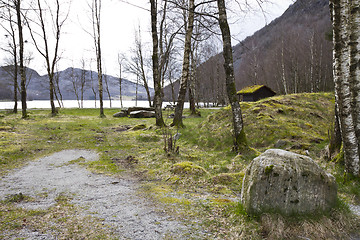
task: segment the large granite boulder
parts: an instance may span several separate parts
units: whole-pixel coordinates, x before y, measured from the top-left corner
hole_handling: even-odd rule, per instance
[[[241,194],[241,200],[246,210],[250,213],[255,214],[259,214],[263,212],[277,212],[285,215],[314,213],[329,210],[336,204],[337,198],[337,186],[334,177],[323,170],[309,157],[278,149],[270,149],[253,160],[248,167],[245,173]]]

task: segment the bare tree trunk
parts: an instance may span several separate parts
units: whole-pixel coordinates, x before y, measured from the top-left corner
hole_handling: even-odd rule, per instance
[[[17,15],[17,22],[19,38],[19,50],[20,66],[19,68],[21,80],[21,92],[22,112],[22,118],[26,118],[28,117],[27,112],[27,106],[26,99],[27,101],[26,84],[26,76],[24,64],[24,48],[23,29],[23,25],[21,9],[21,0],[17,0],[15,1],[14,2],[15,6]]]
[[[101,118],[105,117],[103,103],[103,84],[102,63],[101,42],[101,0],[93,0],[91,8],[92,13],[93,35],[94,45],[95,49],[97,66],[98,84],[98,88],[100,104],[100,116]]]
[[[8,9],[9,17],[9,21],[10,31],[7,31],[10,33],[11,41],[12,42],[10,47],[11,49],[11,53],[13,57],[13,66],[14,64],[13,73],[13,92],[14,96],[13,97],[14,101],[14,105],[13,112],[14,113],[16,114],[18,111],[18,67],[17,50],[17,46],[15,29],[14,28],[12,16],[10,8]]]
[[[173,81],[170,79],[170,83],[171,87],[172,99],[174,105],[176,102],[175,92],[174,87]]]
[[[149,107],[153,107],[152,106],[151,96],[148,84],[146,78],[145,72],[143,67],[142,66],[142,71],[141,73],[144,85],[145,91],[146,89],[147,98],[149,103]]]
[[[334,0],[329,2],[332,21],[333,29],[333,71],[335,87],[335,110],[334,125],[333,129],[330,128],[331,131],[329,139],[330,143],[329,144],[329,158],[331,159],[333,155],[340,150],[342,142],[342,137],[340,125],[339,110],[338,101],[339,103],[339,97],[338,93],[339,87],[339,79],[341,75],[341,70],[339,62],[339,59],[341,55],[341,48],[343,43],[341,41],[340,31],[341,25],[339,15],[339,10],[340,6],[338,0]]]
[[[191,74],[189,84],[189,95],[190,111],[190,115],[197,115],[195,103],[195,84],[196,66],[196,60],[194,54],[195,49],[192,49],[191,54]]]
[[[79,95],[78,89],[79,87],[79,77],[75,74],[74,67],[72,67],[71,70],[71,79],[70,79],[71,81],[74,93],[75,94],[78,105],[78,108],[81,108],[80,100]]]
[[[146,90],[148,102],[149,102],[149,107],[153,106],[152,105],[151,101],[151,97],[149,88],[147,78],[145,73],[144,64],[144,60],[143,53],[141,36],[140,27],[139,28],[138,39],[135,40],[137,47],[139,61],[140,67],[141,78],[142,78],[145,90]],[[137,86],[138,88],[138,85]]]
[[[186,29],[185,42],[183,62],[182,75],[180,83],[180,87],[177,100],[177,104],[175,110],[175,114],[172,125],[180,128],[184,126],[183,124],[182,117],[185,99],[187,87],[188,87],[189,71],[190,62],[191,46],[191,42],[194,25],[194,13],[195,9],[194,0],[189,0],[189,8],[187,24]]]
[[[26,19],[29,30],[35,46],[37,50],[44,58],[46,63],[47,73],[49,81],[50,102],[51,108],[51,112],[52,116],[56,116],[57,112],[54,102],[55,91],[54,76],[54,72],[56,64],[58,60],[58,52],[60,39],[61,29],[64,23],[67,18],[67,14],[61,22],[60,17],[60,4],[59,0],[56,0],[56,13],[54,14],[50,8],[49,10],[52,17],[52,21],[54,26],[54,34],[55,46],[52,59],[50,59],[50,48],[48,40],[49,39],[48,35],[48,31],[45,25],[46,18],[45,20],[43,13],[45,11],[42,7],[40,0],[37,0],[37,6],[35,10],[38,12],[38,18],[39,22],[37,23],[41,29],[41,33],[34,34],[34,31],[31,26],[30,22]],[[39,47],[38,43],[36,40],[35,34],[41,36],[43,43],[43,47]]]
[[[90,72],[91,78],[90,76],[91,80],[91,88],[94,95],[95,109],[97,106],[97,101],[96,103],[97,99],[97,92],[94,85],[93,72],[91,69],[91,63],[90,66]]]
[[[17,113],[18,111],[18,93],[17,95],[18,89],[17,91],[18,87],[18,79],[17,81],[18,75],[17,77],[18,73],[18,68],[17,59],[14,59],[15,64],[14,67],[14,75],[13,84],[14,90],[13,88],[14,94],[14,104],[13,113]],[[16,53],[15,56],[17,55]]]
[[[333,68],[335,87],[335,97],[334,124],[333,128],[330,128],[329,139],[329,159],[332,159],[334,155],[340,151],[342,142],[342,137],[340,125],[339,110],[338,101],[339,103],[339,96],[338,92],[339,88],[339,78],[342,72],[340,67],[339,60],[341,53],[340,49],[341,49],[343,43],[341,41],[340,31],[341,25],[339,17],[339,7],[340,9],[339,1],[337,0],[334,1],[330,0],[329,4],[330,8],[331,17],[333,28]]]
[[[349,1],[350,7],[349,22],[350,40],[349,44],[350,48],[350,81],[352,93],[352,109],[354,110],[353,115],[355,127],[356,135],[359,142],[360,140],[360,1]],[[358,143],[359,147],[360,149],[360,143]]]
[[[234,150],[237,152],[241,151],[241,149],[247,145],[246,137],[244,132],[242,115],[240,106],[236,92],[235,79],[234,74],[233,61],[231,41],[231,36],[229,26],[227,20],[226,9],[224,0],[217,0],[218,7],[219,13],[219,23],[222,34],[223,44],[223,54],[225,62],[224,66],[226,77],[226,83],[227,93],[231,107],[232,111],[233,118],[234,136]]]
[[[154,99],[154,103],[156,122],[156,126],[162,127],[165,126],[162,115],[162,92],[161,81],[159,73],[159,58],[158,54],[159,48],[159,44],[157,30],[157,1],[155,0],[150,0],[151,6],[151,25],[152,33],[153,53],[152,57],[153,69],[153,79],[155,92]]]
[[[351,87],[350,76],[351,68],[349,72],[349,51],[347,43],[349,39],[347,35],[348,33],[346,28],[349,14],[347,6],[347,0],[331,0],[331,5],[333,22],[334,62],[334,71],[335,91],[336,103],[338,107],[341,135],[343,144],[344,156],[346,171],[354,175],[359,175],[359,146],[355,131],[355,125],[353,115],[353,111],[351,103]]]
[[[285,73],[285,69],[284,54],[284,40],[282,40],[281,57],[281,68],[282,72],[281,77],[284,89],[285,94],[288,94],[288,89],[286,77]]]
[[[135,106],[137,106],[138,98],[138,93],[139,79],[139,75],[137,75],[136,88],[135,104]]]
[[[81,93],[80,96],[81,104],[81,108],[83,108],[84,102],[84,93],[86,85],[87,80],[86,79],[85,61],[84,59],[81,59],[81,64],[82,70],[81,68],[80,85],[80,89]]]
[[[111,96],[108,83],[107,75],[104,75],[105,87],[106,92],[107,92],[110,104],[110,108],[112,108],[112,103]]]
[[[13,96],[14,104],[13,113],[17,113],[18,111],[18,60],[17,56],[18,56],[17,50],[16,31],[13,25],[17,22],[13,20],[13,14],[11,10],[11,6],[9,5],[6,10],[4,10],[2,16],[0,16],[1,20],[5,20],[9,25],[9,29],[1,24],[0,22],[0,24],[5,31],[6,32],[5,37],[6,38],[10,37],[10,40],[7,45],[9,49],[5,48],[0,48],[6,52],[10,53],[12,57],[11,61],[11,65],[13,65],[13,68],[9,68],[9,72],[8,72],[13,78]],[[0,3],[4,4],[6,3],[2,2]],[[5,14],[5,12],[6,11],[8,15]]]
[[[120,54],[118,54],[118,58],[119,70],[119,77],[118,81],[119,85],[119,98],[120,100],[121,108],[123,108],[122,93],[122,60],[125,58],[122,58]]]
[[[57,73],[54,75],[55,91],[55,95],[57,99],[58,103],[60,107],[64,107],[63,101],[63,97],[60,89],[59,80],[59,73]],[[57,96],[58,94],[59,96],[59,97]]]
[[[341,135],[340,124],[339,122],[338,107],[336,103],[335,108],[335,113],[334,124],[333,128],[330,128],[329,139],[329,159],[332,159],[333,157],[334,156],[340,152],[342,142]]]
[[[310,43],[310,74],[309,72],[310,76],[311,92],[315,92],[314,75],[314,60],[315,56],[314,51],[314,36],[315,34],[314,31],[309,41]]]

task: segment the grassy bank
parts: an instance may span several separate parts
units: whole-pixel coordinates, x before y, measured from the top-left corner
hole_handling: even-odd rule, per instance
[[[275,97],[255,103],[242,103],[246,134],[252,150],[238,155],[231,151],[232,145],[230,113],[229,109],[201,109],[201,118],[184,118],[185,129],[159,129],[155,127],[153,119],[112,118],[116,110],[106,110],[106,118],[98,118],[98,109],[61,109],[59,116],[51,118],[49,110],[34,110],[29,112],[30,118],[23,120],[17,115],[0,112],[0,176],[36,158],[65,149],[94,149],[101,153],[101,159],[85,166],[98,173],[134,177],[142,183],[141,193],[157,202],[161,202],[171,214],[185,218],[197,218],[215,239],[246,239],[279,238],[296,239],[300,237],[315,239],[337,239],[346,238],[348,233],[360,231],[359,219],[351,215],[345,206],[341,206],[323,217],[310,216],[303,219],[288,219],[275,215],[266,215],[256,218],[248,216],[239,203],[239,198],[244,170],[248,163],[259,154],[269,148],[280,148],[299,153],[309,155],[325,169],[335,175],[338,182],[340,203],[360,204],[360,183],[358,179],[348,180],[344,179],[342,167],[324,160],[324,150],[328,142],[328,130],[333,121],[333,94],[301,94]],[[0,231],[12,231],[18,228],[8,224],[9,220],[20,219],[27,215],[43,216],[51,212],[34,213],[16,209],[13,202],[2,202],[0,210]],[[164,152],[166,134],[170,135],[181,134],[175,145],[179,152]],[[63,204],[64,209],[69,209],[68,205]],[[165,111],[164,116],[171,113]],[[76,219],[68,222],[73,224]],[[80,230],[77,236],[82,236]]]

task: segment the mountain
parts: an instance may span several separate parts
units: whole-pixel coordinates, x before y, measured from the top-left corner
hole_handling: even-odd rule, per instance
[[[238,90],[250,85],[265,84],[280,94],[288,93],[309,92],[328,91],[333,90],[332,71],[332,43],[330,38],[332,30],[328,0],[297,0],[279,17],[263,28],[233,47],[233,56],[236,85]],[[197,70],[196,84],[197,100],[204,102],[213,102],[219,104],[226,102],[225,75],[223,68],[223,55],[219,53],[200,65]],[[171,88],[169,85],[165,90],[166,99],[171,99]],[[174,89],[179,89],[177,82]]]
[[[92,71],[75,68],[68,68],[65,70],[55,73],[55,75],[58,79],[58,84],[63,100],[73,100],[77,99],[76,94],[80,97],[81,81],[83,75],[85,80],[84,93],[84,100],[91,100],[95,98],[93,91],[93,88],[97,92],[98,87],[97,78],[97,73]],[[45,100],[49,99],[49,91],[48,76],[46,75],[41,76],[34,69],[27,68],[26,71],[27,79],[31,79],[28,83],[27,92],[29,100]],[[13,98],[13,89],[12,84],[13,80],[12,73],[13,66],[2,66],[0,69],[0,100],[8,99],[8,100]],[[135,98],[136,92],[136,88],[138,85],[138,99],[147,99],[146,91],[143,85],[137,84],[128,80],[124,79],[122,81],[122,96],[127,97],[132,99]],[[103,75],[104,99],[108,99],[108,95],[106,89],[106,80],[107,82],[111,98],[118,98],[120,90],[119,89],[119,79],[110,75]],[[150,89],[151,94],[153,94],[153,89]]]

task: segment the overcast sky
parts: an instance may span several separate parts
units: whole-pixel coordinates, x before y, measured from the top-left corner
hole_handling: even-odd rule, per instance
[[[149,9],[149,0],[102,0],[102,11],[101,24],[102,32],[101,34],[103,57],[105,72],[114,76],[118,76],[117,54],[120,52],[127,53],[132,46],[134,41],[134,30],[139,24],[141,27],[143,41],[151,41],[150,28],[150,12],[141,8]],[[83,30],[90,27],[90,9],[87,3],[90,0],[73,0],[72,3],[69,17],[66,23],[60,44],[62,55],[62,59],[59,64],[59,70],[63,70],[70,66],[80,67],[80,59],[84,58],[88,65],[84,68],[89,69],[89,58],[95,58],[92,37]],[[230,22],[234,22],[231,26],[233,38],[233,45],[237,44],[238,40],[242,40],[256,31],[260,29],[284,12],[294,0],[277,0],[272,4],[268,4],[263,7],[266,12],[266,18],[262,13],[258,12],[249,13],[244,16],[240,14],[230,20]],[[45,74],[45,70],[42,58],[33,49],[34,59],[30,66],[36,70],[41,74]],[[4,66],[4,60],[0,58],[0,64]],[[126,1],[132,3],[127,5]],[[132,4],[139,6],[139,7],[132,6]],[[95,70],[95,63],[92,68]],[[236,9],[232,9],[236,12]]]

